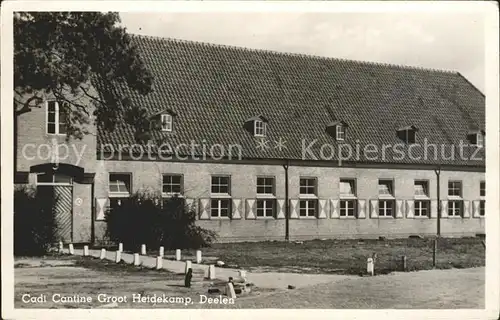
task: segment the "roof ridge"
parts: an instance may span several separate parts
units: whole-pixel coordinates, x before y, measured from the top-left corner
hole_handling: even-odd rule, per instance
[[[155,40],[175,42],[180,43],[195,44],[213,47],[224,48],[246,51],[255,52],[268,53],[287,56],[291,56],[309,58],[314,58],[323,60],[355,63],[363,65],[371,65],[401,69],[427,71],[450,74],[459,74],[459,72],[455,70],[451,70],[432,68],[417,66],[406,65],[383,62],[368,61],[334,57],[330,57],[311,54],[288,52],[269,49],[262,49],[231,45],[223,44],[219,44],[208,42],[175,38],[150,35],[128,33],[132,38],[136,37],[141,38],[147,38]]]

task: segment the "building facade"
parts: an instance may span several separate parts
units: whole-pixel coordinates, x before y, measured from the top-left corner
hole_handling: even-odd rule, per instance
[[[290,239],[407,237],[412,235],[435,236],[439,222],[442,236],[474,236],[485,232],[484,95],[458,73],[237,48],[183,41],[139,36],[133,36],[134,41],[155,79],[153,92],[143,97],[123,89],[122,93],[148,111],[152,125],[151,140],[139,142],[134,138],[133,128],[123,121],[112,133],[94,126],[82,140],[66,140],[64,120],[58,113],[58,102],[47,96],[41,106],[18,117],[17,135],[16,183],[49,189],[63,200],[56,211],[62,228],[60,238],[72,242],[106,242],[104,216],[106,208],[119,205],[135,191],[152,190],[167,198],[178,194],[196,208],[198,225],[216,231],[221,241],[284,240],[287,212]],[[95,83],[95,91],[105,90]]]

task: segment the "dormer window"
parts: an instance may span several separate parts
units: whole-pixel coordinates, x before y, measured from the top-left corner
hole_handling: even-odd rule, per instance
[[[255,120],[254,123],[254,135],[257,136],[262,137],[266,135],[266,123],[260,120]]]
[[[268,134],[267,130],[268,120],[264,116],[260,115],[249,118],[245,121],[244,125],[244,129],[246,130],[254,136],[257,137],[264,137]]]
[[[472,130],[474,131],[469,131],[468,135],[468,139],[471,145],[479,147],[484,147],[484,131],[480,130]]]
[[[162,131],[171,132],[172,130],[172,126],[173,122],[172,119],[172,115],[168,114],[161,114],[161,129]]]
[[[403,141],[407,144],[412,144],[416,143],[416,133],[418,130],[415,126],[411,125],[412,126],[408,126],[398,129],[397,132],[397,136]]]
[[[326,131],[338,141],[345,141],[346,137],[346,130],[348,126],[344,121],[334,121],[327,125]]]

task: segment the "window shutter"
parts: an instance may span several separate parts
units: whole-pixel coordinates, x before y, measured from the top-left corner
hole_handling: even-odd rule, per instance
[[[414,218],[414,200],[407,200],[406,203],[406,218]]]
[[[447,218],[448,216],[448,201],[446,200],[441,200],[441,218]]]
[[[283,199],[277,199],[276,202],[277,206],[276,211],[276,218],[279,219],[285,219],[285,200]]]
[[[402,218],[404,217],[403,212],[403,204],[404,204],[403,200],[396,200],[396,218]]]
[[[299,204],[297,199],[291,199],[290,202],[290,218],[293,219],[297,219],[299,217],[298,214],[298,208],[297,208]]]
[[[186,198],[185,200],[185,204],[188,208],[190,210],[196,210],[195,205],[196,207],[195,203],[195,199],[190,198]]]
[[[436,200],[431,200],[431,218],[437,218],[438,216],[438,201]]]
[[[247,199],[246,202],[246,219],[256,219],[256,200],[254,199]]]
[[[370,200],[371,208],[370,214],[370,218],[378,218],[378,200]]]
[[[241,204],[242,200],[240,199],[232,199],[232,214],[231,218],[234,219],[241,219]]]
[[[463,218],[470,218],[470,201],[466,200],[464,200],[463,203]]]
[[[318,213],[318,217],[319,219],[323,219],[327,218],[327,201],[323,199],[319,200],[318,199],[318,204],[319,208]]]
[[[340,218],[338,208],[339,200],[335,199],[331,199],[330,202],[331,219],[332,218]]]
[[[109,199],[107,198],[96,198],[96,206],[95,219],[96,221],[100,221],[105,220],[105,210],[109,203]]]
[[[201,220],[205,220],[210,219],[210,213],[209,215],[210,207],[210,199],[200,199],[199,202],[200,203],[199,208],[199,219]]]
[[[480,201],[478,200],[474,200],[473,203],[473,217],[475,218],[479,218],[480,216]]]
[[[366,218],[366,214],[365,210],[366,200],[358,200],[358,211],[357,218],[363,219]]]

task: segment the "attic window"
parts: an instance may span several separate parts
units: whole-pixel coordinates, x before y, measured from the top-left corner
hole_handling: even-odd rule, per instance
[[[339,141],[344,141],[345,139],[345,127],[340,124],[336,126],[336,140]]]
[[[328,124],[326,129],[327,133],[328,133],[338,141],[345,141],[346,137],[346,130],[348,126],[344,121],[341,121],[337,120]]]
[[[404,127],[397,130],[397,134],[399,138],[407,144],[412,144],[416,143],[416,132],[419,130],[414,126],[406,126],[408,127]]]
[[[471,145],[479,147],[483,147],[484,145],[484,137],[483,133],[479,131],[480,132],[475,132],[469,133],[469,140]]]
[[[161,114],[161,129],[162,131],[171,132],[172,130],[172,115],[168,114]]]
[[[257,136],[262,137],[266,135],[266,123],[261,120],[255,120],[254,123],[254,135]]]

